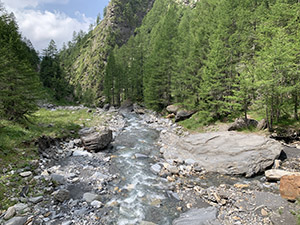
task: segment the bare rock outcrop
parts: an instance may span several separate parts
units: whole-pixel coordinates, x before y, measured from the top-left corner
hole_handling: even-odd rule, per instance
[[[193,159],[200,166],[204,168],[208,171],[231,175],[243,175],[249,177],[262,172],[273,164],[274,160],[278,158],[283,148],[283,146],[278,142],[266,137],[253,134],[246,134],[235,132],[218,132],[191,134],[184,137],[180,137],[173,133],[163,132],[160,137],[162,147],[161,151],[166,159],[178,159],[182,161],[189,159]]]

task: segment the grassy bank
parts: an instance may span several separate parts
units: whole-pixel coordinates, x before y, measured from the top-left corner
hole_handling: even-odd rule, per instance
[[[22,124],[0,119],[0,210],[6,208],[13,203],[7,196],[14,196],[21,191],[24,185],[24,181],[17,172],[9,172],[25,168],[33,171],[37,164],[34,160],[39,159],[38,150],[35,142],[43,135],[57,138],[76,137],[78,131],[83,126],[92,126],[100,123],[101,119],[98,115],[94,115],[94,111],[87,113],[87,109],[75,110],[58,110],[52,111],[44,109],[41,109],[31,116],[28,121]],[[33,183],[29,185],[35,185]]]
[[[210,119],[210,117],[201,112],[198,112],[188,119],[178,123],[182,126],[187,130],[191,132],[204,132],[225,131],[233,123],[238,116],[231,117],[225,118],[222,121]],[[273,121],[273,131],[280,132],[286,130],[292,130],[299,131],[300,125],[300,120],[296,120],[291,116],[283,116],[277,121]],[[254,119],[260,121],[264,118],[264,114],[259,111],[249,111],[248,118]],[[260,131],[254,127],[251,127],[240,130],[242,132],[258,133],[257,132],[261,133],[263,131]],[[268,132],[267,128],[264,132]]]

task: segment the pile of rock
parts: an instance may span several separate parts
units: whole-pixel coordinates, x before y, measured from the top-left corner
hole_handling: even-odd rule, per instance
[[[248,128],[255,128],[259,130],[263,130],[267,128],[267,123],[265,119],[263,119],[259,122],[253,119],[237,118],[234,123],[233,123],[229,126],[228,131],[235,131],[242,130]]]
[[[17,171],[10,171],[18,174],[28,185],[24,186],[21,195],[11,196],[12,201],[20,202],[12,206],[5,212],[0,212],[0,224],[18,225],[21,224],[51,224],[55,221],[60,224],[69,225],[74,223],[83,224],[89,221],[88,224],[96,224],[99,220],[96,215],[97,209],[103,206],[102,200],[108,191],[106,185],[118,176],[109,174],[110,157],[104,152],[95,153],[86,151],[84,148],[95,151],[102,149],[109,144],[112,139],[112,130],[116,133],[123,128],[125,123],[122,117],[112,112],[103,113],[103,110],[96,111],[101,116],[106,116],[107,121],[103,120],[107,125],[108,129],[104,129],[103,125],[96,128],[88,128],[82,129],[79,133],[82,139],[61,140],[44,137],[40,138],[37,144],[39,144],[40,160],[36,160],[36,165],[35,169],[28,168]],[[95,139],[89,139],[90,135],[95,135]],[[96,130],[106,131],[106,134]],[[34,186],[27,186],[34,183]]]

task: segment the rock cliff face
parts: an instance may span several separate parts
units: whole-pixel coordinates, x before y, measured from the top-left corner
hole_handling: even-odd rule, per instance
[[[107,8],[105,18],[100,23],[92,32],[92,34],[80,50],[80,54],[75,59],[71,70],[68,75],[72,84],[76,87],[80,87],[80,91],[83,92],[89,91],[93,93],[92,97],[96,99],[100,97],[103,89],[102,82],[105,69],[106,61],[109,51],[117,44],[119,46],[127,42],[130,36],[134,34],[134,30],[141,25],[143,18],[152,7],[155,0],[111,0]]]

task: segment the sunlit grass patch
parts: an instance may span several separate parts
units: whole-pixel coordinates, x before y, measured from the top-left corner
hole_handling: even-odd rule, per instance
[[[10,174],[9,171],[16,170],[20,168],[30,167],[32,160],[39,158],[36,142],[43,135],[61,139],[71,137],[77,137],[77,131],[83,127],[95,126],[103,121],[103,118],[93,112],[87,112],[87,109],[75,110],[52,110],[41,109],[22,123],[16,123],[12,121],[0,120],[0,203],[0,210],[8,206],[13,203],[8,197],[13,195],[14,192],[19,192],[24,185],[24,181],[20,178],[18,174]]]

